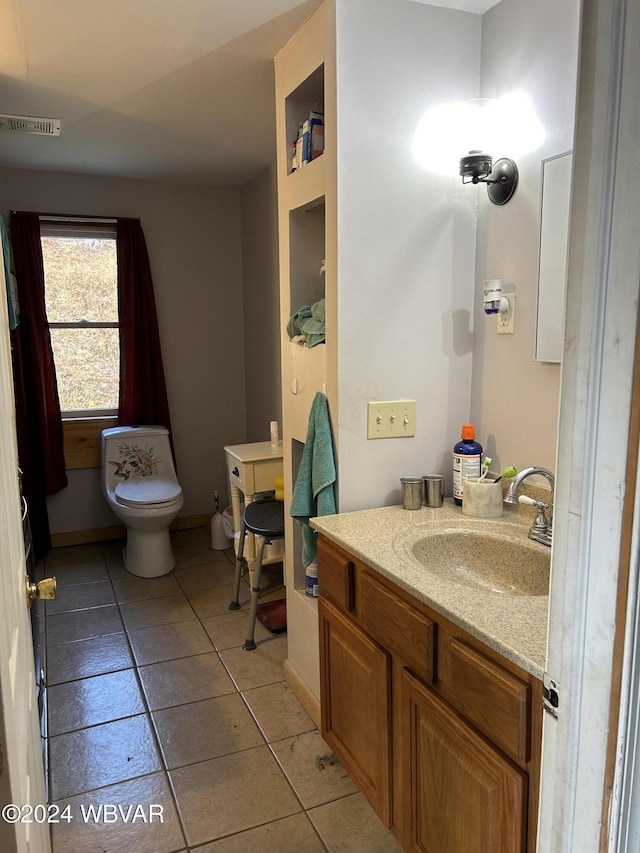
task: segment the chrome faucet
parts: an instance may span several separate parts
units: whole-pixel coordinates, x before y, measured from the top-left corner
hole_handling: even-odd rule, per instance
[[[514,478],[507,491],[504,498],[504,503],[515,504],[520,501],[530,503],[537,507],[537,516],[528,533],[529,538],[548,546],[552,545],[553,505],[555,482],[555,478],[552,472],[542,467],[528,467],[522,471]],[[552,497],[551,504],[516,495],[521,484],[526,478],[536,474],[543,475],[550,482]],[[546,510],[549,510],[549,517],[547,520]]]

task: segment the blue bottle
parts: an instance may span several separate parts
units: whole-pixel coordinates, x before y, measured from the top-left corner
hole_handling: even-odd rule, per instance
[[[461,434],[461,440],[453,447],[453,496],[455,504],[462,506],[463,486],[465,480],[480,478],[483,448],[475,439],[475,427],[471,424],[463,424]]]

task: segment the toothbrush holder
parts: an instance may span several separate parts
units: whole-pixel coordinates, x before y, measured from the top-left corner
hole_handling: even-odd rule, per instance
[[[462,513],[467,516],[481,518],[498,518],[503,516],[503,502],[502,483],[485,478],[481,480],[475,479],[464,480],[463,488]]]

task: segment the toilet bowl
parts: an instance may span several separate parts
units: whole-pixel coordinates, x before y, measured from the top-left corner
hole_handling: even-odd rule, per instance
[[[102,462],[101,481],[104,497],[113,511],[127,529],[127,541],[123,556],[125,566],[130,573],[142,577],[157,577],[168,573],[175,567],[175,560],[170,541],[169,526],[183,506],[184,499],[176,474],[167,429],[161,426],[129,426],[102,430]]]

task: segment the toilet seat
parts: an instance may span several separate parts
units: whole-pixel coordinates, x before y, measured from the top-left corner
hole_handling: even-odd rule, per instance
[[[165,505],[172,503],[181,496],[182,491],[180,485],[175,481],[160,477],[144,478],[139,477],[116,484],[115,495],[117,502],[125,506],[134,507]]]

